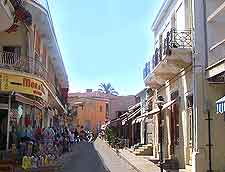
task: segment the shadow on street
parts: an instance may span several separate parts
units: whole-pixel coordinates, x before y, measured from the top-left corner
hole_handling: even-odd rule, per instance
[[[94,144],[90,143],[82,142],[84,143],[80,143],[73,146],[73,151],[67,155],[65,157],[63,161],[63,172],[108,172],[109,170],[105,166],[103,161],[100,156],[96,150],[94,146]]]

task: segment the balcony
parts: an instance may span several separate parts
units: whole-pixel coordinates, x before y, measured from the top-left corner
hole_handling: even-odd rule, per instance
[[[48,85],[53,92],[61,101],[63,104],[65,101],[63,97],[62,99],[62,93],[56,87],[55,82],[53,78],[46,68],[37,58],[27,57],[22,57],[19,55],[15,53],[9,52],[1,52],[0,50],[0,69],[7,69],[9,70],[22,72],[34,75],[45,80]]]
[[[155,53],[152,59],[153,69],[153,73],[159,78],[164,81],[171,79],[180,72],[181,69],[185,68],[191,64],[192,62],[192,46],[191,31],[187,30],[183,31],[178,31],[174,29],[171,29],[171,31],[167,33],[167,35],[163,42],[159,48],[156,48]]]
[[[151,66],[151,62],[149,62],[145,64],[145,68],[143,70],[143,79],[146,86],[152,85],[151,86],[151,88],[156,88],[163,84],[163,80],[162,80],[158,77],[153,74],[155,73],[152,73],[152,67],[153,65],[154,67],[154,62],[152,66]],[[153,58],[154,60],[154,55]]]
[[[13,24],[14,20],[14,9],[12,5],[9,0],[0,0],[0,22],[1,20],[0,25],[0,31],[4,31],[6,30]]]
[[[159,47],[155,49],[155,52],[152,58],[152,61],[148,63],[147,62],[143,71],[143,76],[144,82],[146,86],[150,86],[153,89],[159,88],[161,86],[165,83],[165,81],[172,79],[175,76],[184,68],[188,67],[192,62],[192,42],[191,31],[187,30],[183,31],[178,31],[174,29],[171,29],[171,31],[167,33],[166,37],[162,43]],[[152,66],[149,65],[152,64]]]

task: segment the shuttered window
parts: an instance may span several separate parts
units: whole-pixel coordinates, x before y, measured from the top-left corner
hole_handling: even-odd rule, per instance
[[[177,145],[179,144],[179,107],[177,103],[176,103],[172,105],[171,112],[171,140],[173,146],[174,144]]]

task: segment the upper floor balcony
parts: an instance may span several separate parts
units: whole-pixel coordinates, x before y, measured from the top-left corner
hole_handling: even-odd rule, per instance
[[[144,68],[143,71],[143,79],[146,86],[152,85],[151,86],[151,88],[156,88],[163,83],[163,81],[152,73],[152,67],[151,62],[147,62],[149,63],[146,63]]]
[[[8,0],[0,0],[0,31],[4,31],[8,29],[13,23],[14,21],[14,8],[10,1]]]
[[[66,102],[64,98],[63,91],[61,87],[55,82],[56,78],[53,73],[48,72],[48,71],[45,66],[39,59],[31,57],[21,57],[19,53],[9,52],[4,51],[0,51],[0,69],[6,69],[14,71],[16,71],[33,75],[42,79],[46,82],[53,93],[60,99],[61,103],[65,104]]]
[[[192,39],[191,32],[190,30],[178,31],[174,29],[171,29],[171,31],[167,32],[166,36],[160,44],[155,50],[155,52],[152,58],[152,68],[148,75],[145,78],[145,84],[147,85],[151,85],[151,88],[158,87],[164,84],[166,80],[170,80],[171,79],[180,72],[180,70],[188,66],[192,63]]]

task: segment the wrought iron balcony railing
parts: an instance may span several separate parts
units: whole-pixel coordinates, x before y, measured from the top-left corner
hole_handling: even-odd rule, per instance
[[[155,49],[155,54],[153,55],[152,60],[153,68],[157,66],[157,65],[162,59],[162,46],[160,46],[160,47]]]
[[[64,104],[65,100],[62,98],[62,94],[59,92],[61,91],[57,89],[55,84],[55,80],[51,73],[48,72],[46,68],[43,64],[39,59],[41,57],[36,58],[30,57],[22,57],[18,54],[16,53],[0,51],[0,68],[8,69],[18,71],[27,73],[32,74],[39,77],[44,79],[49,85],[52,91],[58,96],[62,103],[63,102]]]
[[[159,47],[155,49],[155,52],[152,59],[153,68],[155,68],[159,63],[162,59],[163,55],[171,55],[171,49],[178,48],[191,48],[192,46],[192,39],[191,32],[190,30],[178,31],[172,28],[170,32],[167,32],[167,35],[163,42],[161,43]]]
[[[48,80],[48,73],[46,69],[42,63],[37,59],[36,59],[29,57],[24,57],[22,58],[19,54],[10,52],[0,52],[0,68],[5,68],[18,71],[35,74],[35,75],[45,79]]]
[[[145,79],[151,71],[150,64],[150,62],[147,62],[145,65],[144,69],[143,70],[143,79]]]
[[[169,50],[173,48],[191,48],[192,46],[192,39],[191,30],[187,30],[179,31],[173,28],[170,32],[167,32],[167,35],[165,39],[164,38],[163,49],[163,53],[164,55],[170,53]]]

